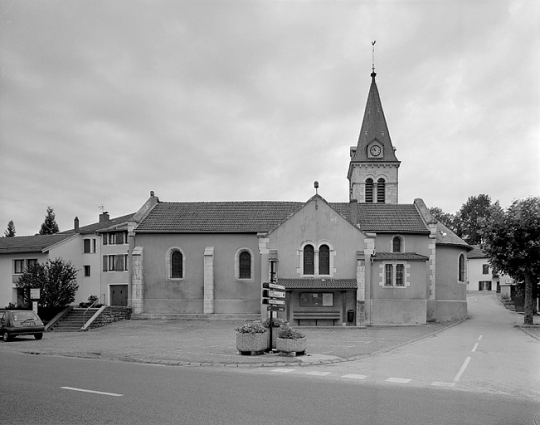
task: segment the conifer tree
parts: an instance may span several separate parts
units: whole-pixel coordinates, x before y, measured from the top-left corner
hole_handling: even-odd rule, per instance
[[[10,220],[7,226],[7,230],[4,232],[4,236],[7,237],[14,237],[16,233],[14,222],[11,220]]]
[[[47,209],[47,215],[46,213],[45,219],[41,226],[41,228],[39,232],[40,235],[47,235],[54,234],[59,232],[59,229],[57,224],[55,220],[55,215],[54,211],[52,207],[48,206]]]

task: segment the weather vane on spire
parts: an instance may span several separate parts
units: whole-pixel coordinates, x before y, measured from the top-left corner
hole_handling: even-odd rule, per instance
[[[376,42],[376,40],[374,41],[372,41],[372,68],[372,72],[375,73],[374,60],[374,46]]]

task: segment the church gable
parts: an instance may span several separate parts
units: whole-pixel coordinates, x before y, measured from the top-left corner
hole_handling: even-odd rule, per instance
[[[279,258],[279,272],[280,278],[316,277],[321,276],[337,278],[350,278],[355,275],[356,259],[356,252],[364,250],[364,240],[366,236],[356,227],[338,212],[319,195],[315,195],[300,209],[274,229],[267,236],[269,249],[276,250]]]

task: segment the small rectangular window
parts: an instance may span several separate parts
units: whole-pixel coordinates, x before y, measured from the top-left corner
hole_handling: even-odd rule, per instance
[[[90,267],[89,265],[85,265],[84,268],[84,275],[85,277],[89,277],[90,275]]]
[[[396,286],[404,286],[404,265],[402,264],[397,264],[396,267]]]
[[[393,286],[393,265],[391,264],[386,264],[385,267],[385,286]]]
[[[22,274],[24,270],[24,260],[14,260],[14,273],[17,274]]]
[[[91,240],[89,239],[84,239],[83,244],[84,242],[84,253],[90,253],[91,251]]]
[[[319,307],[320,306],[324,307],[329,306],[329,307],[333,306],[333,293],[321,293],[299,292],[299,305],[303,307],[311,307],[315,306]]]
[[[489,274],[489,264],[483,264],[483,274]]]
[[[27,268],[29,268],[37,264],[37,259],[28,259],[27,262]]]

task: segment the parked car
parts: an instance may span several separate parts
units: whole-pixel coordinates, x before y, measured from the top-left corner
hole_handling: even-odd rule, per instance
[[[6,342],[19,335],[34,335],[35,339],[39,340],[42,339],[44,330],[44,325],[39,316],[30,310],[0,310],[0,334]]]

